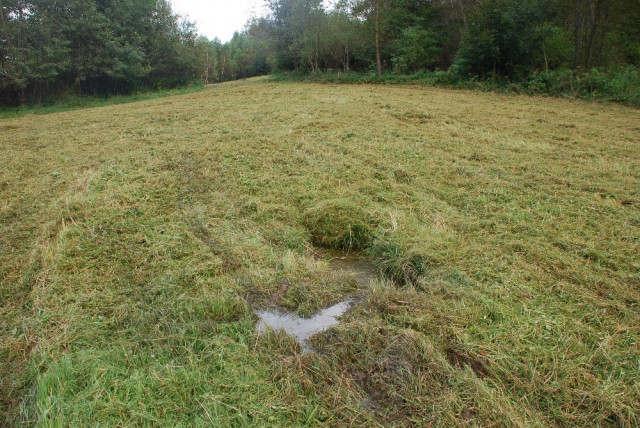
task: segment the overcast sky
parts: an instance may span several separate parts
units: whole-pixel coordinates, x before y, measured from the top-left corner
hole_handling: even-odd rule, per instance
[[[268,12],[265,0],[170,0],[174,12],[184,16],[190,21],[195,23],[199,33],[212,40],[217,37],[223,42],[230,40],[234,32],[243,30],[245,25],[250,18],[265,16]],[[336,0],[324,0],[324,8],[331,8]]]
[[[212,40],[217,37],[223,42],[230,40],[233,35],[234,31],[241,31],[244,27],[245,23],[252,17],[263,16],[266,12],[264,0],[170,0],[171,2],[173,11],[188,18],[188,20],[195,23],[199,33]]]

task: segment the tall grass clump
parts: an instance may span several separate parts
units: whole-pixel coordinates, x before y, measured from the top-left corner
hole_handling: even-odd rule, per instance
[[[323,201],[307,211],[305,217],[305,223],[311,234],[312,240],[315,244],[329,248],[349,250],[361,250],[367,248],[373,239],[373,232],[376,222],[372,215],[353,203],[343,199]]]
[[[403,285],[408,284],[416,285],[421,277],[426,273],[429,265],[429,257],[418,248],[413,246],[407,246],[398,239],[392,236],[385,235],[376,240],[373,246],[368,249],[368,253],[373,257],[381,273],[396,283]]]

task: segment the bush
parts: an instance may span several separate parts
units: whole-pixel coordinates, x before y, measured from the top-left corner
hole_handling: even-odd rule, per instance
[[[537,24],[545,21],[545,8],[540,5],[524,0],[486,0],[470,18],[470,23],[462,40],[460,48],[457,53],[455,65],[460,72],[485,78],[496,78],[500,76],[514,78],[526,75],[532,60],[536,53],[541,50],[542,44],[541,38],[536,31]]]
[[[531,74],[527,82],[521,84],[529,94],[542,94],[556,96],[569,96],[587,99],[599,99],[619,102],[640,107],[640,78],[637,67],[631,66],[612,70],[608,72],[596,69],[581,73],[575,73],[567,69],[562,69]]]

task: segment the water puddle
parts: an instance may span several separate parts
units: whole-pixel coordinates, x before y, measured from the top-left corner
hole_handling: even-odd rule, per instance
[[[262,319],[257,328],[259,332],[267,331],[267,327],[276,330],[283,330],[288,334],[294,337],[299,343],[303,351],[307,352],[311,351],[308,340],[315,334],[324,331],[333,326],[339,324],[339,317],[357,303],[350,298],[324,309],[311,318],[303,318],[299,317],[294,313],[285,313],[278,311],[269,311],[263,310],[254,312]]]
[[[378,277],[378,273],[374,263],[360,255],[351,253],[345,254],[335,253],[328,256],[329,266],[334,272],[343,272],[348,274],[358,281],[359,286],[362,288],[367,288],[370,282]]]
[[[270,328],[277,331],[282,330],[296,339],[304,352],[313,352],[308,341],[312,336],[340,323],[339,318],[349,310],[363,301],[361,293],[357,293],[342,301],[319,311],[312,318],[302,318],[294,313],[288,313],[281,310],[257,310],[253,311],[261,318],[258,327],[258,332],[263,332]],[[341,272],[352,276],[358,282],[360,289],[366,289],[369,283],[378,276],[374,265],[365,258],[352,254],[341,254],[331,253],[322,257],[329,261],[329,267],[335,272]]]

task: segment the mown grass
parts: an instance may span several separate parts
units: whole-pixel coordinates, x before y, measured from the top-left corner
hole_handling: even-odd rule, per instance
[[[492,77],[488,76],[483,78],[461,74],[453,70],[441,71],[421,71],[409,74],[386,72],[380,77],[374,73],[332,71],[313,73],[295,71],[274,73],[270,77],[272,81],[328,83],[406,85],[410,84],[436,86],[446,88],[460,88],[509,94],[521,94],[579,99],[602,102],[614,102],[629,106],[640,108],[640,70],[635,65],[607,70],[595,69],[579,72],[567,69],[562,69],[536,72],[519,78]]]
[[[620,106],[419,87],[275,83],[259,79],[210,87],[201,92],[128,104],[0,120],[0,289],[1,323],[0,409],[4,425],[89,426],[319,426],[498,425],[502,426],[597,425],[634,426],[640,424],[640,162],[640,112]],[[316,259],[319,245],[360,249],[377,261],[385,277],[374,284],[364,303],[346,315],[343,324],[313,338],[318,354],[303,354],[293,339],[281,334],[256,335],[253,308],[278,304],[307,315],[354,292],[355,283],[331,272],[326,262]]]

